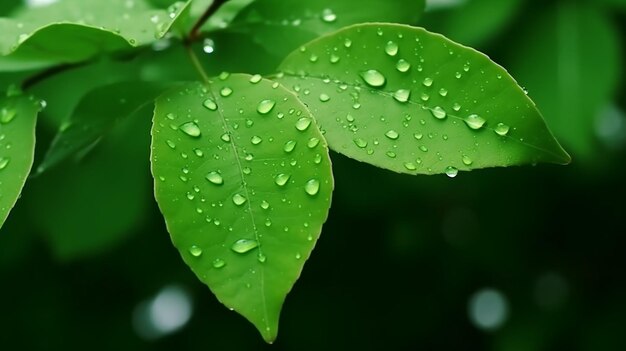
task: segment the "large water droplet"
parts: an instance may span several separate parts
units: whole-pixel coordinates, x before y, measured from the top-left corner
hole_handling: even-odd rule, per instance
[[[316,195],[319,191],[320,187],[320,182],[316,179],[310,179],[305,185],[305,191],[308,195],[312,196]]]
[[[454,167],[450,166],[449,166],[445,168],[445,173],[448,177],[452,178],[456,177],[458,173],[458,169]]]
[[[293,140],[289,140],[291,141],[287,141],[284,146],[283,149],[286,153],[291,153],[295,148],[297,144],[297,142]]]
[[[217,172],[214,171],[207,174],[206,179],[210,182],[216,185],[222,185],[224,181],[223,182],[223,177]]]
[[[178,128],[187,135],[194,138],[197,138],[201,136],[201,131],[198,125],[194,122],[188,122],[183,124]]]
[[[481,128],[485,123],[486,122],[483,118],[476,114],[471,114],[473,115],[470,115],[464,119],[465,123],[472,129],[476,130]]]
[[[431,110],[431,113],[435,118],[440,119],[445,119],[447,115],[446,111],[441,107],[439,105]]]
[[[387,55],[391,56],[395,56],[398,52],[398,44],[392,41],[388,41],[385,47],[385,51]]]
[[[274,180],[277,185],[282,187],[282,186],[286,185],[289,180],[291,176],[288,174],[281,173],[276,176]]]
[[[410,97],[411,91],[407,89],[398,89],[393,95],[393,97],[396,101],[404,103],[408,101]]]
[[[244,204],[247,200],[244,196],[238,193],[234,195],[233,194],[232,200],[235,205],[240,206]]]
[[[383,74],[376,70],[372,69],[368,70],[360,73],[361,78],[365,81],[366,84],[373,87],[381,87],[385,84],[386,80],[386,79]]]
[[[385,135],[386,137],[392,140],[394,140],[398,139],[399,135],[399,133],[394,130],[390,130],[385,133]]]
[[[263,115],[268,114],[274,107],[276,103],[275,101],[268,99],[264,100],[263,100],[258,104],[257,108],[257,112]]]
[[[212,111],[215,111],[217,108],[218,107],[216,103],[213,99],[209,98],[203,102],[203,106],[208,109]]]
[[[189,248],[189,250],[190,254],[195,257],[198,257],[202,255],[203,251],[201,248],[195,245],[194,245]]]
[[[246,239],[240,239],[233,243],[230,249],[237,253],[241,254],[246,253],[258,247],[258,243],[256,240]]]
[[[304,117],[298,120],[295,125],[296,129],[300,131],[304,131],[308,129],[311,123],[312,122],[310,118]]]
[[[396,69],[400,72],[406,72],[410,69],[411,65],[410,63],[403,59],[399,59],[396,65]]]
[[[510,129],[511,128],[507,125],[503,123],[498,123],[495,128],[495,131],[498,135],[503,136],[507,135]]]

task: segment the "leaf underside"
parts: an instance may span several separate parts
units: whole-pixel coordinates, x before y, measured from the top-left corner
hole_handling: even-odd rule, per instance
[[[290,54],[280,66],[277,80],[296,92],[301,100],[311,109],[331,148],[352,158],[401,173],[418,174],[447,173],[454,176],[458,170],[548,162],[563,164],[571,159],[554,138],[534,104],[508,73],[483,54],[420,28],[394,24],[375,23],[352,26],[309,43]]]
[[[333,183],[327,145],[305,106],[283,87],[257,76],[239,75],[223,76],[207,84],[193,83],[165,94],[157,99],[152,132],[152,170],[155,181],[156,199],[165,218],[172,240],[184,259],[201,281],[207,284],[221,302],[243,315],[257,327],[267,342],[272,342],[276,337],[280,310],[285,297],[297,279],[318,238],[330,206]]]

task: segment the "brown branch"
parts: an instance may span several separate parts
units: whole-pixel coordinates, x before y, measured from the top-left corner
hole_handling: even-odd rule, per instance
[[[229,0],[215,0],[206,10],[199,18],[191,30],[187,38],[186,43],[189,44],[195,41],[197,41],[200,36],[200,32],[201,28],[210,17],[217,12],[217,11],[222,5]]]

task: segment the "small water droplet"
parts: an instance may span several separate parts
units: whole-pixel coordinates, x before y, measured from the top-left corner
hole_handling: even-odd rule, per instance
[[[448,92],[449,91],[443,88],[442,87],[439,91],[439,94],[443,97],[447,96]]]
[[[330,96],[324,93],[322,93],[321,95],[320,93],[319,100],[322,102],[326,102],[330,100]]]
[[[298,120],[295,125],[296,129],[300,131],[304,131],[308,129],[311,124],[312,120],[310,118],[305,117],[298,119]]]
[[[224,97],[226,97],[230,96],[233,92],[233,90],[229,87],[223,87],[220,91],[220,95]]]
[[[398,71],[403,73],[408,71],[410,69],[411,65],[409,62],[403,59],[399,59],[396,65],[396,68]]]
[[[433,79],[428,77],[424,79],[423,82],[422,82],[424,86],[429,87],[433,85]]]
[[[0,157],[0,170],[2,170],[6,168],[10,162],[10,158],[6,157]]]
[[[389,152],[386,152],[386,155],[390,158],[396,158],[396,156],[397,156],[395,152],[391,151],[387,151]]]
[[[4,108],[0,109],[0,123],[4,124],[8,124],[9,123],[14,119],[17,114],[16,110],[11,108]]]
[[[410,162],[406,162],[408,163],[404,163],[404,167],[408,170],[413,171],[417,169],[417,167],[414,163]]]
[[[320,182],[316,179],[310,179],[305,185],[305,191],[308,195],[312,196],[316,195],[319,191],[320,187]]]
[[[231,250],[237,253],[242,254],[246,253],[258,247],[258,243],[256,240],[246,239],[240,239],[231,245]]]
[[[253,145],[257,145],[261,143],[262,142],[262,138],[258,136],[254,136],[251,138],[251,142]]]
[[[208,109],[212,111],[215,111],[217,108],[218,107],[216,103],[213,99],[209,98],[203,102],[203,106]]]
[[[317,62],[319,58],[316,54],[311,54],[310,58],[309,56],[309,61],[312,62]]]
[[[250,83],[254,84],[258,83],[262,80],[262,76],[258,74],[254,74],[256,75],[251,76],[249,80]]]
[[[350,48],[352,45],[352,41],[348,38],[347,37],[344,41],[344,45],[346,48]]]
[[[286,185],[289,180],[291,176],[292,175],[282,173],[280,174],[278,174],[274,179],[274,180],[277,185],[282,187],[282,186]]]
[[[314,138],[310,138],[307,144],[307,147],[311,149],[316,148],[320,141],[320,139],[313,137]]]
[[[460,111],[461,107],[461,105],[457,103],[454,103],[453,108],[453,110],[457,112]]]
[[[260,253],[257,256],[258,261],[261,263],[265,263],[266,261],[266,256],[264,254]],[[267,221],[266,224],[267,226]],[[270,224],[271,226],[271,221]]]
[[[416,140],[421,140],[423,138],[423,134],[421,133],[416,133],[413,135]]]
[[[203,157],[204,155],[203,151],[201,149],[197,149],[197,148],[193,150],[195,155],[198,157]]]
[[[385,133],[385,135],[386,137],[392,140],[394,140],[398,139],[399,135],[399,133],[394,130],[390,130]]]
[[[216,185],[222,185],[224,181],[223,182],[223,177],[217,172],[214,171],[207,174],[206,179],[210,182]]]
[[[324,22],[329,23],[336,21],[337,17],[336,15],[331,9],[327,8],[322,11],[322,15],[321,17]]]
[[[410,97],[411,91],[407,89],[400,89],[395,92],[394,91],[393,97],[396,101],[404,103],[408,101]]]
[[[293,151],[297,144],[297,142],[293,140],[289,140],[291,141],[287,141],[284,146],[283,149],[286,153],[290,153]]]
[[[445,168],[445,173],[448,177],[452,178],[456,177],[458,173],[458,169],[454,167],[450,166],[449,166]]]
[[[335,63],[339,62],[340,60],[340,56],[339,56],[335,54],[331,54],[330,59],[329,61],[334,64]]]
[[[225,142],[230,142],[231,138],[229,133],[224,133],[223,135],[222,133],[221,140]]]
[[[233,194],[232,200],[235,205],[240,206],[244,204],[247,200],[244,196],[238,193],[234,195]]]
[[[498,135],[503,136],[507,135],[510,129],[511,128],[507,125],[503,123],[498,123],[495,128],[495,131]]]
[[[476,130],[481,128],[485,123],[486,122],[483,118],[476,114],[471,114],[473,115],[470,115],[464,119],[465,123],[472,129]]]
[[[263,100],[258,104],[257,108],[257,112],[260,114],[264,115],[269,113],[274,107],[276,103],[275,101],[268,99],[264,100]]]
[[[357,138],[353,140],[353,141],[357,147],[362,148],[363,148],[367,147],[368,143],[367,141],[361,138]]]
[[[182,132],[191,137],[196,138],[200,137],[201,135],[201,131],[198,125],[194,122],[188,122],[183,124],[179,127],[179,128]]]
[[[441,107],[439,106],[437,106],[431,110],[431,113],[435,118],[440,119],[445,119],[447,115],[446,111]]]
[[[473,162],[469,156],[465,155],[464,156],[463,154],[462,159],[463,164],[468,166],[472,164]]]
[[[170,140],[166,140],[166,144],[172,149],[175,149],[176,148],[176,144],[172,141]]]
[[[205,38],[203,42],[203,51],[208,54],[213,53],[215,50],[215,41],[209,38]]]
[[[418,148],[423,152],[428,152],[428,148],[424,145],[422,145]]]
[[[391,56],[395,56],[398,52],[398,44],[392,41],[388,41],[385,47],[385,51],[387,55]]]
[[[360,73],[361,78],[365,81],[366,84],[373,87],[381,87],[385,84],[386,80],[386,79],[383,74],[376,70],[372,69],[368,70]]]
[[[194,245],[189,248],[189,250],[190,254],[195,257],[198,257],[202,255],[203,251],[201,248],[195,245]]]
[[[267,201],[263,200],[261,203],[260,207],[265,210],[269,209],[270,205]]]
[[[299,260],[301,259],[301,254],[299,253],[298,252],[295,256],[296,259]]]
[[[226,264],[224,260],[218,258],[214,260],[213,259],[212,266],[217,269],[224,267]]]

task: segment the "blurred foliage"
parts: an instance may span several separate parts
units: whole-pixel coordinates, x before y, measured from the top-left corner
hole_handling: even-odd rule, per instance
[[[466,44],[474,45],[510,71],[528,91],[575,160],[570,167],[546,166],[482,170],[450,179],[444,176],[412,177],[390,173],[332,154],[337,186],[329,222],[297,285],[288,297],[282,313],[280,336],[275,345],[265,345],[248,322],[224,308],[182,263],[170,241],[149,189],[147,133],[147,120],[138,118],[135,126],[122,127],[79,160],[70,160],[67,169],[33,179],[0,234],[0,349],[108,349],[157,350],[205,348],[224,350],[415,349],[456,350],[626,350],[626,285],[622,271],[626,265],[624,228],[625,188],[626,81],[622,70],[626,27],[626,5],[622,0],[518,0],[507,4],[482,0],[432,1],[420,24]],[[138,305],[172,283],[188,289],[193,302],[193,317],[182,331],[154,340],[143,340],[133,326],[133,313]],[[58,127],[81,98],[71,94],[72,84],[85,84],[77,92],[95,89],[98,85],[80,79],[81,68],[68,72],[67,89],[45,89],[45,83],[32,90],[50,103],[42,117],[38,155],[42,155]],[[216,47],[208,70],[269,70],[277,65],[269,55],[249,56],[260,48],[233,33],[214,32]],[[508,299],[509,315],[501,328],[489,332],[474,327],[467,315],[469,296],[488,286],[497,289]],[[181,47],[173,46],[165,50],[163,64],[155,63],[139,71],[135,65],[142,57],[114,63],[146,80],[165,75],[184,78],[189,68],[180,64],[175,73],[165,68],[176,64]],[[81,239],[74,242],[91,247],[85,255],[70,255],[56,239],[65,231]],[[79,193],[78,174],[90,174],[93,182],[103,186],[95,193]],[[74,104],[55,111],[53,93],[69,95],[57,99]],[[1,1],[0,12],[11,11],[17,1]],[[135,157],[146,166],[125,167]],[[91,240],[108,232],[108,243]],[[120,193],[108,191],[110,184],[122,185]],[[109,210],[121,202],[128,202],[114,214]],[[96,166],[97,160],[108,160],[107,167]],[[137,136],[137,146],[124,144]],[[10,80],[1,75],[0,82],[4,87]],[[52,197],[41,198],[42,187]],[[116,175],[109,170],[119,168],[124,172]],[[46,223],[55,222],[53,231]]]

